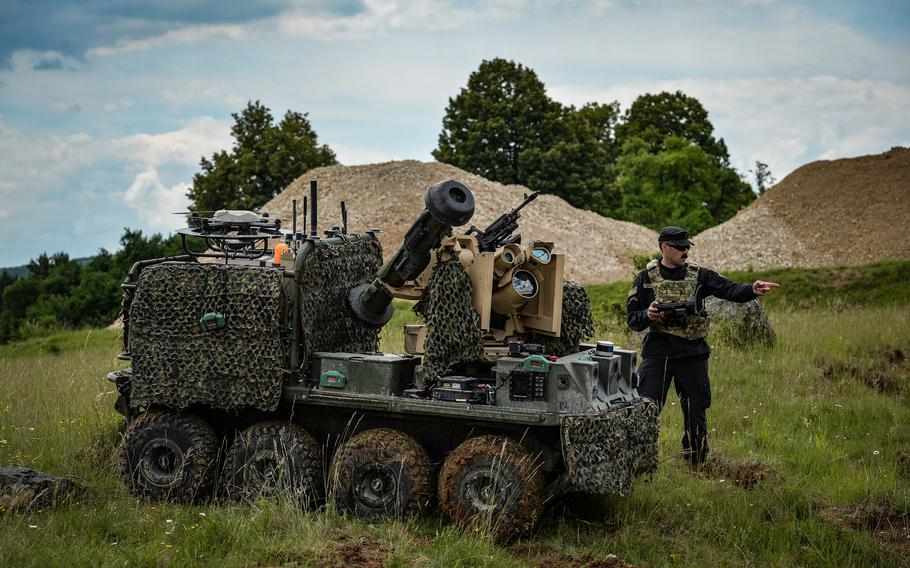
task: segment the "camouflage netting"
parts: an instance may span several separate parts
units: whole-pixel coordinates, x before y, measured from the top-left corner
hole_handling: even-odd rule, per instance
[[[282,325],[282,271],[275,269],[244,266],[210,264],[166,263],[148,267],[141,273],[130,311],[130,348],[133,372],[130,401],[135,406],[163,405],[180,410],[197,402],[227,410],[245,407],[273,410],[280,400],[282,379],[286,367],[288,338],[286,326]],[[202,331],[199,318],[210,312],[225,314],[225,328]]]
[[[300,292],[301,342],[301,358],[305,374],[310,371],[309,363],[313,353],[322,351],[335,352],[376,352],[379,345],[379,330],[370,327],[354,316],[348,305],[348,293],[351,288],[372,280],[382,264],[382,250],[377,240],[367,239],[333,244],[319,243],[307,256],[301,272]]]
[[[563,420],[562,431],[564,457],[569,478],[575,490],[597,493],[626,495],[630,492],[634,475],[656,472],[658,461],[658,451],[659,417],[656,404],[645,401],[640,401],[624,409],[597,414],[568,416]]]
[[[590,302],[586,290],[579,283],[569,280],[565,280],[563,286],[563,298],[560,337],[556,338],[550,337],[543,339],[546,352],[560,357],[577,352],[580,343],[594,335],[594,330]]]
[[[483,334],[480,328],[480,321],[472,301],[472,286],[469,276],[457,259],[438,262],[430,279],[427,294],[413,308],[423,318],[427,326],[427,335],[423,363],[417,378],[419,383],[428,386],[449,369],[454,363],[476,361],[483,356]]]

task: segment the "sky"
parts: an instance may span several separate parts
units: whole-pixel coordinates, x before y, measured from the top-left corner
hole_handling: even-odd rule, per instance
[[[181,226],[187,191],[201,158],[232,146],[231,117],[253,99],[270,108],[277,120],[288,110],[307,113],[321,143],[329,144],[342,164],[353,165],[404,159],[431,161],[449,98],[456,96],[483,60],[504,57],[535,70],[553,99],[572,105],[618,101],[624,111],[640,94],[679,90],[702,101],[719,137],[726,139],[733,166],[746,176],[757,160],[767,163],[777,180],[809,161],[882,153],[894,146],[910,146],[910,1],[658,0],[553,1],[549,0],[341,0],[270,0],[237,2],[202,0],[119,1],[115,0],[0,0],[0,266],[22,265],[43,252],[65,251],[76,258],[95,254],[101,246],[115,251],[124,227],[166,234]]]

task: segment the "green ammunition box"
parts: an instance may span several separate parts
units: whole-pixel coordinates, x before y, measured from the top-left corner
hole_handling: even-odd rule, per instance
[[[390,396],[400,396],[404,390],[413,383],[417,357],[377,353],[373,354],[316,352],[313,358],[313,375],[318,377],[343,376],[346,380],[341,384],[337,381],[330,385],[321,383],[321,387],[329,387],[333,390],[351,393]]]

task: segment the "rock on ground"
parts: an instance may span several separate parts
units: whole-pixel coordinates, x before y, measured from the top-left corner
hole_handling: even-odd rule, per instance
[[[88,488],[72,480],[47,474],[39,471],[19,466],[7,466],[0,469],[0,506],[5,510],[38,510],[61,504],[71,499],[87,493]]]
[[[757,343],[769,346],[774,344],[776,336],[762,305],[757,299],[744,303],[736,303],[714,297],[710,297],[705,300],[705,308],[712,321],[712,328],[726,343],[738,346],[743,346]]]

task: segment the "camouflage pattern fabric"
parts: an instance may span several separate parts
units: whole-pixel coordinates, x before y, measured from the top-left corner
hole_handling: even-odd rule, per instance
[[[659,416],[656,403],[640,400],[628,407],[603,413],[567,416],[563,419],[562,430],[563,451],[569,480],[575,490],[596,493],[626,495],[631,491],[633,478],[637,475],[652,473],[658,469],[658,452]]]
[[[578,352],[580,342],[594,335],[593,320],[589,298],[583,286],[571,280],[564,280],[563,287],[562,317],[561,321],[560,336],[556,338],[548,337],[542,340],[547,353],[560,357]]]
[[[136,407],[161,405],[180,410],[196,403],[227,410],[250,407],[274,411],[280,399],[282,381],[286,366],[288,340],[286,326],[282,326],[282,270],[249,266],[185,263],[165,263],[148,267],[142,271],[130,310],[130,345],[133,373],[131,389],[131,404]],[[224,313],[226,324],[223,328],[204,331],[200,325],[200,317],[211,312]]]
[[[334,243],[318,242],[305,258],[300,277],[301,358],[304,374],[309,376],[311,355],[316,352],[377,352],[379,345],[379,330],[367,325],[355,316],[348,306],[348,293],[351,288],[372,280],[382,264],[382,248],[376,239],[369,238]]]
[[[434,382],[454,364],[479,360],[483,354],[483,334],[480,328],[480,320],[472,301],[472,284],[461,263],[456,259],[439,261],[431,276],[426,295],[414,307],[414,311],[422,316],[427,326],[427,334],[423,363],[418,372],[418,383],[426,387]]]
[[[688,264],[685,279],[678,281],[665,280],[660,274],[657,259],[652,259],[647,266],[648,273],[655,296],[656,302],[661,303],[695,300],[696,292],[698,285],[698,266],[691,263]],[[709,320],[708,316],[692,315],[674,318],[666,322],[655,321],[651,323],[649,330],[670,334],[692,340],[701,339],[707,337],[709,326]]]

